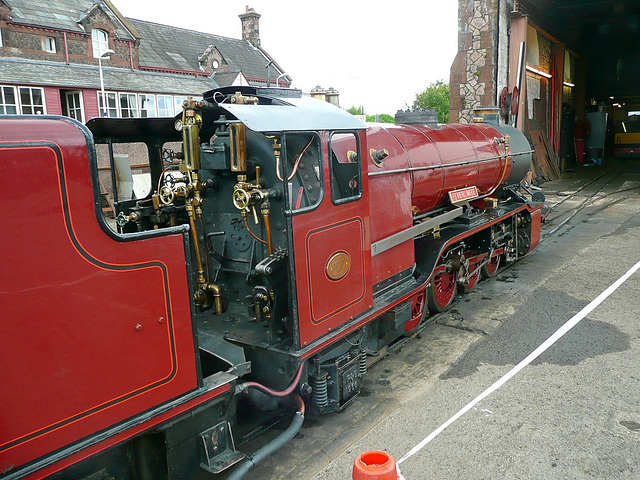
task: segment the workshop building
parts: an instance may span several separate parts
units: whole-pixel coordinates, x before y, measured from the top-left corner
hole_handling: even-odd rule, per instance
[[[528,136],[536,152],[534,176],[553,179],[566,167],[577,164],[596,164],[611,154],[632,155],[640,152],[640,134],[632,137],[640,121],[640,51],[635,47],[640,41],[640,2],[613,0],[459,0],[459,38],[458,53],[451,69],[451,121],[470,122],[481,116],[500,117],[501,122],[513,123]]]

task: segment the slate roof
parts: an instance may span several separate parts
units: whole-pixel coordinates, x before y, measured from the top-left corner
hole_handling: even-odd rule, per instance
[[[83,29],[78,23],[96,3],[103,6],[102,10],[106,13],[117,28],[117,34],[118,38],[133,40],[135,38],[118,16],[114,14],[110,6],[98,0],[3,0],[11,9],[10,18],[13,23],[39,26],[84,33]]]
[[[267,70],[266,66],[272,59],[262,48],[256,47],[246,40],[231,38],[133,19],[127,18],[128,22],[137,30],[141,37],[139,49],[139,59],[140,65],[178,70],[201,71],[198,59],[210,45],[214,45],[228,63],[227,71],[240,71],[249,79],[267,79]],[[271,67],[271,78],[273,82],[284,71],[274,62]]]
[[[160,71],[179,71],[202,72],[198,58],[213,44],[223,57],[227,65],[213,74],[215,80],[197,79],[185,76],[178,76],[190,85],[200,85],[208,81],[208,88],[216,84],[230,84],[240,71],[248,81],[266,82],[268,75],[273,83],[284,71],[263,48],[254,46],[248,41],[122,17],[109,0],[1,0],[11,8],[11,21],[15,23],[46,27],[84,33],[83,27],[78,22],[94,8],[101,8],[116,26],[118,37],[124,39],[139,39],[139,66]],[[57,65],[59,71],[47,81],[42,80],[39,68],[33,67],[35,81],[27,77],[20,83],[44,85],[53,83],[63,85],[62,78],[69,78],[69,86],[74,86],[79,82],[86,87],[94,81],[93,74],[87,74],[82,68],[97,68],[77,66],[79,78],[69,77],[71,65]],[[135,83],[129,89],[149,91],[136,83],[138,78],[126,69],[117,70],[117,74],[107,74],[108,67],[103,71],[112,78],[115,85],[119,85],[120,79],[129,78]],[[42,70],[52,71],[56,66],[45,62]],[[153,88],[154,92],[166,90]],[[109,88],[116,89],[121,87],[114,86]]]
[[[100,89],[100,83],[98,66],[73,64],[69,65],[53,62],[39,61],[36,65],[33,61],[14,58],[0,58],[0,83],[7,83],[17,85],[30,85],[39,86],[48,85],[69,88],[79,88]],[[200,95],[206,91],[219,86],[210,78],[165,73],[145,72],[137,70],[133,72],[127,69],[103,66],[103,71],[105,90],[174,94],[185,95]]]

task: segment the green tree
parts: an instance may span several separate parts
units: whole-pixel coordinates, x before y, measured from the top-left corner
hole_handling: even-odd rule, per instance
[[[352,106],[346,111],[349,113],[355,116],[356,115],[362,115],[362,107],[358,107]]]
[[[378,119],[377,121],[380,123],[395,123],[395,117],[391,115],[383,113],[384,114],[378,114]],[[369,122],[374,122],[376,121],[376,115],[367,115],[366,117],[366,121]]]
[[[437,113],[439,123],[447,123],[449,120],[450,94],[450,86],[442,80],[433,81],[423,92],[417,94],[412,107],[415,110],[420,109],[422,110],[430,108],[434,108]]]

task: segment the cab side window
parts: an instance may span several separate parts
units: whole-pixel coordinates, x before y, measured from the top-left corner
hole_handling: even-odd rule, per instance
[[[321,201],[323,197],[322,180],[322,172],[320,140],[316,133],[287,133],[284,140],[285,162],[284,169],[287,181],[288,195],[290,200],[291,210],[303,210],[316,207]]]
[[[361,158],[359,141],[357,136],[353,133],[332,133],[330,140],[330,147],[329,151],[330,159],[331,185],[331,196],[333,204],[340,204],[358,200],[362,196],[361,175]]]

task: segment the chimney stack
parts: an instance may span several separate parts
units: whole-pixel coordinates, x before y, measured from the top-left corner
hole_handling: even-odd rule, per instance
[[[256,47],[260,46],[259,29],[259,18],[262,16],[253,9],[246,5],[246,12],[240,15],[239,15],[242,25],[242,39],[247,40]]]

